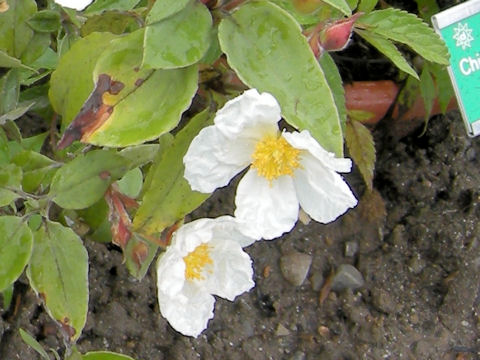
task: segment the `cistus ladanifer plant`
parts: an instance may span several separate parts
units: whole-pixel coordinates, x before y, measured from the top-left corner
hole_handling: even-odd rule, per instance
[[[188,336],[198,336],[207,326],[214,309],[214,295],[231,300],[254,286],[251,259],[243,249],[257,240],[272,240],[292,230],[301,209],[317,222],[330,223],[357,204],[357,197],[340,174],[351,172],[352,161],[344,156],[344,139],[370,190],[375,156],[370,132],[358,119],[367,115],[347,112],[341,77],[330,52],[344,50],[354,33],[388,58],[411,82],[420,80],[416,70],[395,44],[405,45],[423,58],[431,80],[448,64],[448,53],[442,41],[426,23],[414,15],[398,9],[378,6],[377,0],[235,0],[229,1],[161,0],[62,1],[2,0],[0,6],[0,291],[7,306],[17,279],[25,272],[31,286],[67,341],[66,359],[93,359],[98,355],[114,359],[127,358],[117,354],[100,352],[81,355],[74,347],[86,322],[88,303],[88,255],[83,241],[111,242],[121,248],[130,275],[140,281],[155,260],[157,269],[159,311],[176,330]],[[186,216],[200,206],[216,188],[226,186],[235,175],[248,167],[236,190],[234,214],[182,224]],[[24,124],[39,123],[38,131],[27,135]],[[22,331],[23,339],[38,348],[34,340]]]

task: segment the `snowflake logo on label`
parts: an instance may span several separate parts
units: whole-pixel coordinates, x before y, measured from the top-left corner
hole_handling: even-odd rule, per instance
[[[462,23],[459,23],[458,26],[453,29],[454,31],[453,39],[457,40],[456,41],[456,45],[457,47],[461,46],[463,51],[466,47],[471,47],[471,43],[474,39],[472,35],[473,30],[469,28],[467,24],[462,25]]]

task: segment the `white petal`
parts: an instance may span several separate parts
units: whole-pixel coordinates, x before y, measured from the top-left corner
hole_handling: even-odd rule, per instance
[[[253,274],[252,262],[248,254],[244,252],[239,244],[233,241],[215,238],[211,243],[212,247],[211,255],[214,265],[212,271],[212,275],[208,280],[206,285],[210,293],[214,294],[232,301],[239,295],[246,291],[250,290],[254,285],[252,278]]]
[[[213,318],[213,312],[215,300],[213,296],[202,290],[202,289],[186,283],[184,289],[182,296],[170,297],[160,292],[158,294],[159,305],[161,313],[168,321],[173,328],[184,335],[189,336],[197,337],[207,326],[209,319]]]
[[[183,256],[173,247],[169,246],[164,253],[160,255],[157,264],[157,286],[158,290],[170,296],[175,296],[182,291],[185,281],[185,264],[183,260]]]
[[[278,130],[278,122],[281,118],[281,112],[279,104],[271,94],[267,93],[259,94],[256,89],[251,89],[246,91],[241,95],[227,102],[223,108],[218,111],[214,120],[215,125],[227,138],[234,139],[238,137],[249,138],[257,140],[268,134],[275,134]]]
[[[348,209],[353,207],[357,204],[357,200],[347,184],[339,174],[323,165],[318,159],[309,154],[304,154],[301,160],[302,168],[297,169],[294,176],[294,181],[297,194],[301,208],[315,220],[322,223],[328,223],[334,220]]]
[[[214,126],[210,126],[201,130],[199,134],[192,141],[186,154],[183,159],[185,166],[185,178],[189,182],[192,189],[205,193],[209,193],[220,187],[227,185],[232,178],[243,169],[249,165],[255,145],[253,141],[246,140],[232,141],[228,139]]]
[[[299,204],[296,196],[292,178],[288,176],[283,176],[275,180],[270,184],[268,180],[262,177],[258,176],[256,170],[250,169],[240,181],[237,190],[235,201],[236,204],[235,217],[249,226],[245,229],[245,233],[255,238],[273,239],[292,229],[298,218]]]
[[[92,3],[93,0],[55,0],[55,4],[56,3],[64,7],[72,8],[78,10],[82,10],[91,3]]]
[[[218,218],[214,219],[215,223],[213,230],[212,239],[224,239],[236,242],[242,247],[250,246],[256,240],[246,235],[242,232],[242,228],[247,225],[233,217],[229,216],[223,216]]]
[[[350,172],[352,163],[350,159],[342,158],[335,158],[335,154],[327,151],[310,135],[309,131],[306,131],[289,133],[285,132],[282,135],[294,148],[306,150],[309,152],[327,167],[338,172]]]

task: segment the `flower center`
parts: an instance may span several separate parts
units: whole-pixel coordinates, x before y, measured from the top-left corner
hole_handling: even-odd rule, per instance
[[[259,175],[264,177],[270,181],[284,175],[293,175],[294,170],[300,167],[299,158],[300,150],[293,147],[281,136],[272,136],[268,135],[256,144],[254,152],[252,156],[252,167],[258,171]]]
[[[202,275],[203,270],[207,264],[213,264],[213,261],[210,256],[209,252],[209,248],[207,244],[202,244],[197,246],[193,251],[186,255],[183,259],[186,266],[185,269],[185,278],[188,280],[200,280],[205,278]]]

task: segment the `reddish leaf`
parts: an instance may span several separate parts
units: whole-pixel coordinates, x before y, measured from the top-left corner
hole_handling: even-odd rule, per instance
[[[132,235],[130,228],[131,228],[131,220],[127,210],[128,209],[139,207],[136,201],[121,193],[112,186],[110,186],[105,195],[105,198],[109,207],[109,218],[112,236],[112,242],[125,250],[128,243]]]

